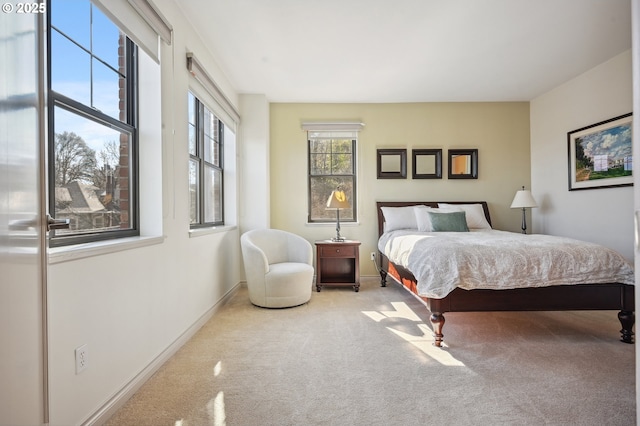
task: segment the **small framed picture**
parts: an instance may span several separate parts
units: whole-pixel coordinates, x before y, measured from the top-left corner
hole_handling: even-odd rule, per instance
[[[442,179],[442,149],[412,149],[412,179]]]
[[[407,173],[407,149],[377,149],[377,179],[406,179]]]
[[[448,179],[478,179],[478,149],[448,149]]]

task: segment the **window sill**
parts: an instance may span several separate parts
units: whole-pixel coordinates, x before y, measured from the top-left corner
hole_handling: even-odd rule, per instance
[[[219,226],[215,227],[202,228],[192,229],[189,230],[189,237],[192,238],[207,235],[225,232],[235,230],[238,226]]]
[[[48,263],[53,264],[107,254],[132,249],[163,243],[165,238],[164,236],[154,236],[152,237],[133,237],[81,244],[69,246],[52,248],[48,250]]]

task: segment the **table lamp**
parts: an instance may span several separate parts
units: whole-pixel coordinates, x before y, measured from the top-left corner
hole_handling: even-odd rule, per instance
[[[339,211],[342,207],[342,209],[351,208],[347,200],[345,192],[339,187],[335,190],[331,192],[331,194],[327,202],[327,209],[336,209],[336,215],[337,219],[336,228],[336,236],[331,241],[337,242],[341,242],[346,240],[340,235],[340,226]]]
[[[534,208],[538,207],[538,206],[530,191],[525,189],[523,185],[522,189],[517,191],[510,208],[522,208],[522,224],[521,228],[523,234],[526,234],[526,208]]]

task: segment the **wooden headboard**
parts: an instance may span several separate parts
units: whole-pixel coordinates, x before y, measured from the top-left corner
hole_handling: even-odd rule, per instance
[[[487,202],[483,201],[379,201],[376,202],[378,219],[378,236],[382,235],[384,228],[384,216],[381,207],[403,207],[415,205],[423,205],[438,208],[438,203],[459,204],[481,204],[486,218],[490,225],[491,221]]]

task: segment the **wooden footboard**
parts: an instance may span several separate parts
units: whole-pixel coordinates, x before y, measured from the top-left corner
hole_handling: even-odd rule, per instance
[[[499,290],[489,290],[485,289],[467,290],[458,288],[442,299],[429,298],[418,295],[416,280],[409,271],[388,261],[381,253],[381,285],[386,286],[387,273],[398,283],[421,298],[431,313],[431,321],[434,328],[434,345],[441,346],[444,337],[442,331],[445,321],[444,314],[448,312],[528,311],[600,310],[619,310],[618,317],[621,324],[621,342],[634,343],[633,328],[635,321],[635,309],[634,286],[616,283],[604,284],[586,284]]]

